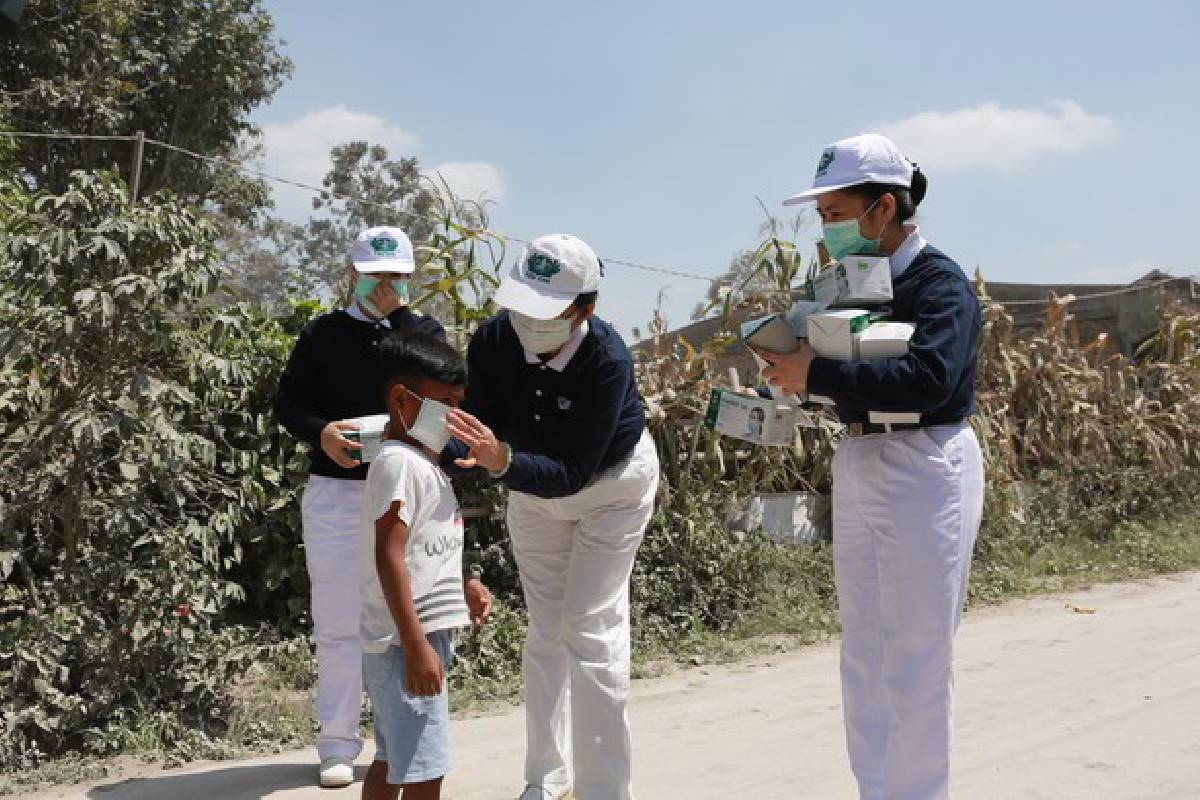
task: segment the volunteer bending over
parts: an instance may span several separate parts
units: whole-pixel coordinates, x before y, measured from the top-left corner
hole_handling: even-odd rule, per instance
[[[927,179],[885,137],[867,134],[836,142],[823,152],[812,188],[787,200],[786,204],[815,202],[824,228],[824,242],[834,260],[853,254],[888,255],[894,284],[890,318],[915,325],[907,356],[845,362],[816,357],[807,343],[792,355],[759,353],[772,364],[762,374],[787,392],[831,397],[849,431],[833,462],[833,529],[836,584],[843,630],[841,669],[846,734],[851,765],[863,800],[933,800],[947,797],[952,728],[952,644],[966,596],[971,554],[980,523],[984,487],[981,451],[966,418],[974,411],[974,386],[981,311],[968,278],[954,261],[924,241],[912,218],[926,191]],[[919,423],[887,426],[870,423],[870,412],[919,412]]]
[[[558,800],[574,788],[576,800],[626,800],[631,797],[631,741],[625,710],[630,673],[629,583],[634,559],[652,512],[660,470],[654,446],[646,430],[643,405],[635,383],[631,355],[615,329],[593,315],[602,268],[591,247],[570,235],[549,235],[535,240],[497,290],[496,303],[508,309],[481,325],[468,347],[468,382],[463,410],[448,412],[448,427],[456,439],[446,452],[461,467],[483,467],[509,487],[507,523],[530,617],[523,661],[527,724],[526,787],[519,800]]]
[[[445,334],[438,321],[407,309],[407,283],[415,267],[411,243],[400,228],[377,227],[360,233],[350,252],[355,278],[355,299],[350,307],[324,314],[310,322],[301,333],[281,377],[275,403],[276,414],[291,434],[311,445],[309,477],[302,496],[302,533],[309,577],[318,673],[316,712],[321,725],[317,740],[320,785],[327,787],[346,786],[353,782],[353,761],[363,746],[359,730],[362,681],[362,651],[360,641],[361,588],[359,514],[367,467],[349,454],[360,446],[345,435],[356,427],[346,419],[388,412],[377,380],[376,349],[383,335],[391,331],[431,335],[444,340]]]

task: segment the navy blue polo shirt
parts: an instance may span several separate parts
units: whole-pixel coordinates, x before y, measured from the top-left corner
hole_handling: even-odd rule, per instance
[[[812,363],[808,378],[807,391],[834,399],[842,422],[868,422],[868,412],[920,412],[922,426],[959,422],[974,412],[977,351],[982,324],[981,308],[968,278],[953,260],[927,244],[902,273],[893,278],[893,299],[887,319],[915,324],[915,331],[909,343],[909,352],[902,357],[846,362],[817,357]]]
[[[274,404],[277,417],[292,435],[310,444],[310,474],[343,479],[365,480],[368,464],[349,469],[341,468],[325,454],[320,445],[320,433],[329,422],[355,417],[388,413],[378,374],[376,347],[389,330],[407,334],[422,334],[445,340],[445,332],[439,322],[431,317],[414,313],[408,307],[401,307],[387,317],[387,324],[357,318],[343,309],[324,314],[311,321],[300,334],[281,376]]]
[[[513,449],[512,465],[501,480],[513,490],[545,498],[565,497],[580,491],[595,475],[625,459],[634,449],[645,428],[644,407],[636,385],[631,354],[614,327],[593,315],[588,321],[588,332],[561,372],[541,362],[531,364],[504,311],[481,324],[468,346],[468,385],[462,407],[480,420]],[[454,439],[445,451],[444,465],[466,455],[466,446]]]

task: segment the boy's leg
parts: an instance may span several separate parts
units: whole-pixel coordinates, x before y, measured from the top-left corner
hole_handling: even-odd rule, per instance
[[[571,782],[568,725],[569,670],[562,635],[563,604],[574,529],[574,522],[552,517],[547,513],[554,502],[514,492],[508,498],[507,523],[528,611],[528,629],[523,651],[523,679],[525,696],[527,744],[524,779],[532,786],[569,787]]]
[[[387,783],[387,764],[383,761],[374,761],[368,770],[363,786],[362,800],[399,800],[402,796],[404,800],[439,800],[441,787],[444,779],[440,778],[425,782],[403,785],[404,786]]]
[[[360,534],[358,529],[362,482],[311,477],[302,497],[303,538],[311,587],[312,612],[318,669],[318,683],[316,709],[321,729],[316,743],[320,759],[339,758],[352,760],[361,752],[362,741],[358,731],[361,702],[361,647],[359,631],[361,608],[360,594]]]
[[[400,796],[401,786],[387,783],[387,776],[388,766],[386,761],[378,760],[372,762],[367,772],[364,782],[361,796],[363,800],[397,800]]]
[[[564,604],[563,634],[571,671],[571,705],[574,793],[578,800],[630,800],[632,796],[632,743],[626,708],[630,679],[630,632],[629,583],[634,560],[653,510],[658,474],[658,461],[651,445],[636,452],[630,463],[616,473],[604,476],[566,505],[579,508],[580,518],[576,526]]]

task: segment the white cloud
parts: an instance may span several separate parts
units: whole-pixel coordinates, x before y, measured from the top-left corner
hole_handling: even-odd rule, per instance
[[[894,140],[905,153],[919,164],[946,171],[985,170],[999,172],[1012,172],[1045,157],[1072,155],[1113,143],[1118,137],[1117,126],[1111,118],[1088,112],[1074,101],[1053,101],[1050,110],[1005,108],[996,103],[985,103],[976,107],[945,112],[931,111],[879,126],[877,131]]]
[[[274,175],[318,186],[330,167],[329,153],[333,146],[356,140],[383,145],[393,159],[414,154],[420,142],[417,136],[392,124],[380,116],[353,111],[340,105],[308,113],[290,122],[263,126],[264,153],[263,170]],[[288,218],[303,218],[311,209],[312,192],[279,184],[273,184],[277,210]]]
[[[318,186],[329,169],[331,147],[350,141],[363,141],[384,146],[392,158],[415,156],[419,147],[419,136],[395,125],[378,115],[353,111],[341,105],[308,113],[289,122],[263,126],[264,155],[261,166],[264,171],[276,176]],[[495,165],[477,161],[447,161],[426,172],[433,178],[440,172],[455,194],[465,199],[503,200],[505,193],[503,175]],[[312,192],[280,184],[272,184],[277,212],[283,217],[299,221],[311,213]]]
[[[440,164],[428,172],[440,187],[442,179],[448,184],[452,192],[461,199],[470,200],[484,199],[498,202],[504,199],[505,188],[502,173],[498,168],[485,162],[471,161],[453,161]]]

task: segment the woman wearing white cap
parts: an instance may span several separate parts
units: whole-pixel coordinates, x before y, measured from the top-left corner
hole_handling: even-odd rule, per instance
[[[311,445],[309,476],[302,498],[303,541],[309,578],[318,669],[317,714],[321,727],[317,742],[320,785],[333,788],[353,782],[352,762],[363,746],[359,731],[361,683],[359,513],[367,467],[349,454],[360,446],[345,435],[357,426],[344,419],[386,413],[383,395],[376,383],[375,348],[388,330],[446,338],[442,326],[432,318],[414,313],[407,306],[407,284],[415,268],[411,242],[401,229],[377,226],[359,234],[350,252],[355,276],[355,298],[350,307],[318,316],[301,333],[280,379],[275,405],[277,417],[293,435]]]
[[[954,261],[926,243],[911,220],[926,191],[926,177],[884,136],[866,134],[836,142],[823,151],[812,188],[787,200],[786,204],[816,202],[824,230],[824,243],[834,260],[853,254],[877,254],[889,257],[894,293],[890,318],[915,325],[907,356],[845,362],[816,357],[808,344],[792,355],[760,354],[773,365],[763,371],[765,379],[790,393],[821,395],[833,399],[850,435],[837,450],[833,466],[833,528],[836,583],[843,629],[841,671],[848,752],[862,800],[934,800],[947,797],[952,728],[952,643],[965,602],[971,554],[980,523],[984,487],[981,453],[967,418],[974,410],[974,385],[981,312],[970,281]],[[919,424],[872,425],[869,412],[916,412]]]
[[[468,347],[468,385],[462,411],[448,412],[448,428],[455,437],[446,454],[462,468],[483,467],[509,487],[507,523],[530,617],[523,662],[527,722],[526,787],[519,800],[558,800],[573,791],[577,800],[625,800],[631,797],[631,741],[625,710],[630,668],[629,583],[634,558],[653,510],[660,466],[649,435],[628,349],[613,327],[592,315],[603,268],[591,248],[571,235],[548,235],[534,240],[496,292],[495,301],[507,310],[483,323]]]

